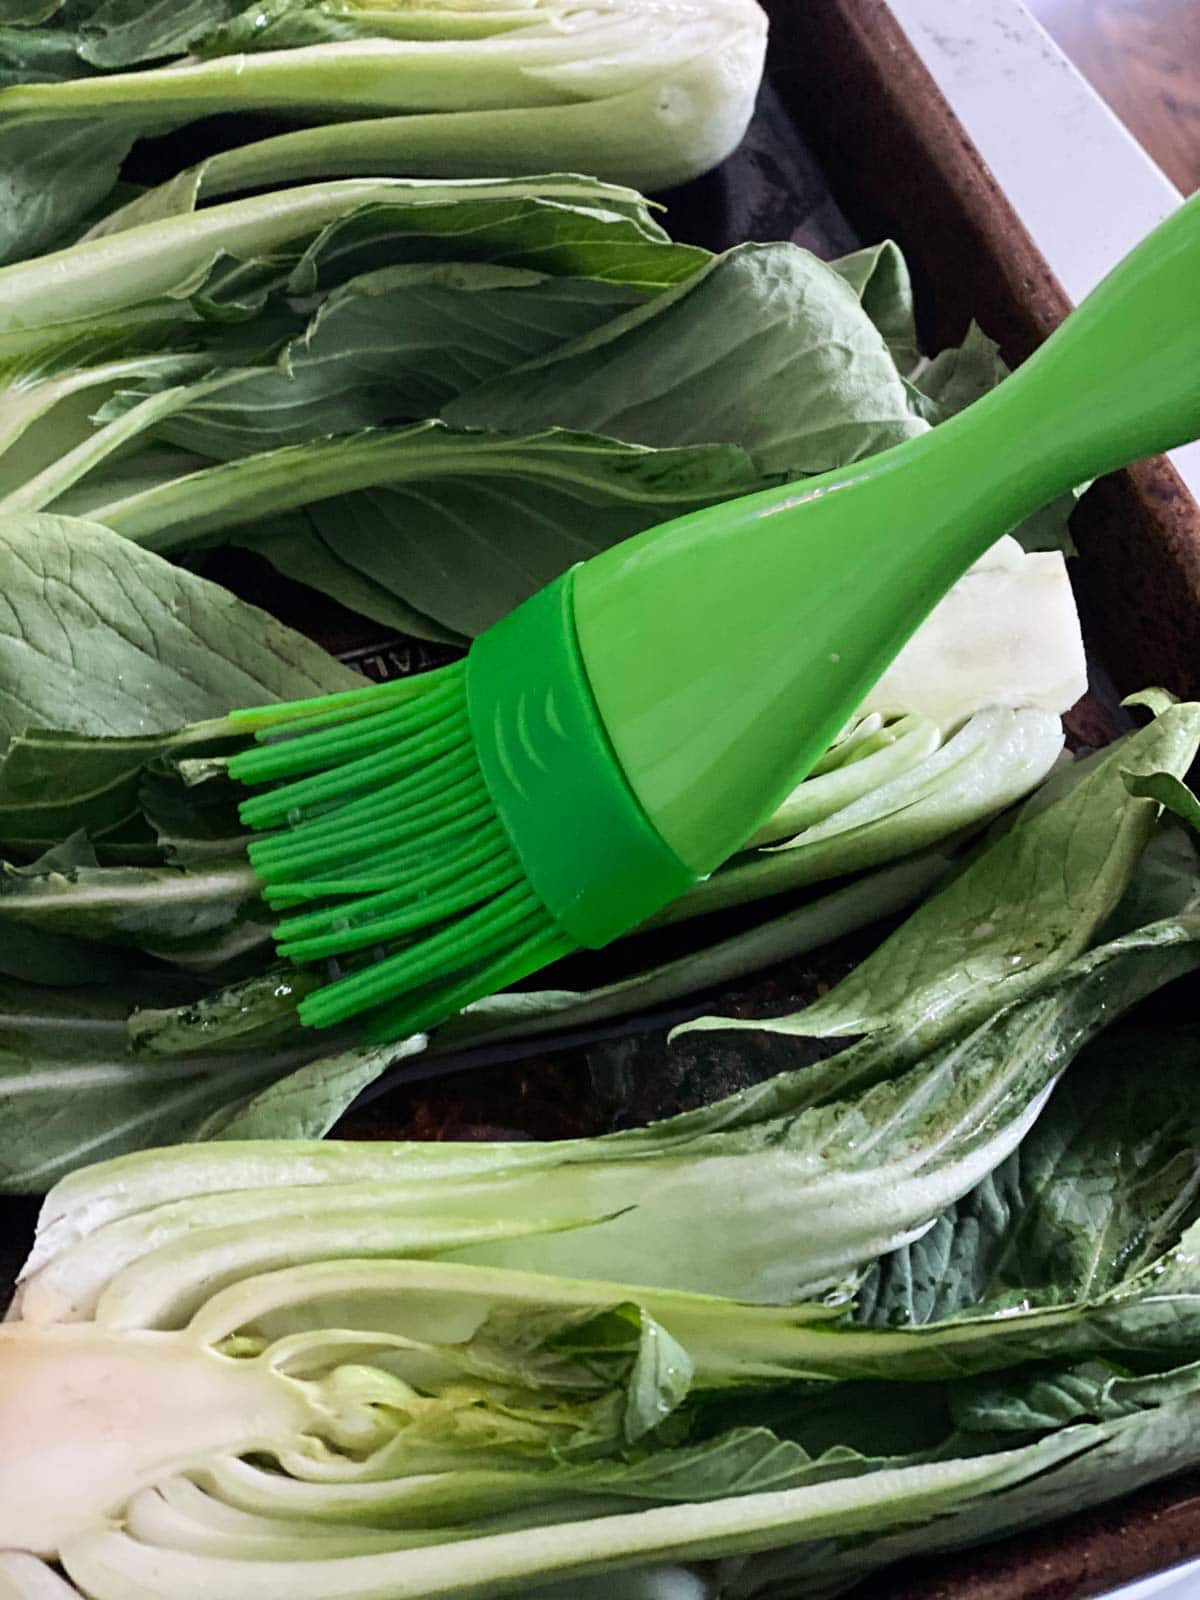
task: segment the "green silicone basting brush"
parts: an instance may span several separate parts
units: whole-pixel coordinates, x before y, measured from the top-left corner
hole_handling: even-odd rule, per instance
[[[715,869],[749,837],[824,750],[932,606],[993,541],[1070,486],[1200,435],[1200,195],[1159,226],[1009,380],[939,428],[851,467],[692,513],[604,552],[569,571],[478,638],[465,661],[424,676],[333,697],[237,714],[261,745],[231,760],[231,774],[249,785],[277,785],[243,804],[247,827],[279,830],[253,842],[249,853],[272,906],[290,909],[275,931],[280,952],[296,962],[333,962],[333,978],[302,1002],[301,1019],[319,1027],[368,1011],[368,1033],[382,1040],[415,1032],[579,947],[603,947]]]

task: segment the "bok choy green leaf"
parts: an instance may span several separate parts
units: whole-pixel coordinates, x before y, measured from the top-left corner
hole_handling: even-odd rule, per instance
[[[154,220],[84,242],[48,258],[60,292],[47,312],[39,262],[0,269],[0,509],[85,515],[166,553],[229,540],[254,547],[285,572],[384,624],[440,640],[469,638],[580,556],[688,509],[854,459],[926,429],[953,407],[917,392],[900,364],[914,361],[915,330],[904,262],[890,246],[828,265],[793,245],[745,246],[718,256],[670,242],[635,192],[577,177],[459,183],[383,180],[319,184]],[[1044,557],[1045,601],[1011,604],[1012,556],[975,584],[974,626],[993,620],[981,661],[1024,659],[1030,629],[1056,639],[1044,609],[1067,593],[1061,567]]]
[[[1196,708],[1175,706],[1052,804],[1019,821],[923,907],[862,967],[805,1014],[804,1031],[835,1033],[872,961],[909,974],[910,1011],[884,1027],[856,1014],[852,1030],[867,1038],[820,1064],[780,1074],[745,1093],[638,1131],[558,1144],[398,1146],[380,1157],[369,1147],[305,1146],[300,1170],[374,1188],[375,1249],[389,1254],[390,1229],[408,1230],[428,1191],[467,1231],[480,1218],[480,1243],[461,1237],[454,1260],[784,1302],[832,1288],[882,1254],[919,1239],[942,1210],[999,1167],[1027,1133],[1062,1071],[1091,1036],[1144,995],[1197,964],[1196,913],[1200,884],[1195,852],[1179,868],[1180,894],[1173,914],[1097,944],[1095,937],[1120,900],[1155,824],[1155,803],[1130,795],[1116,777],[1124,846],[1114,851],[1106,885],[1091,902],[1091,932],[1079,897],[1097,875],[1085,852],[1040,880],[1049,841],[1071,835],[1120,761],[1159,758],[1190,764],[1200,737]],[[158,1168],[183,1195],[201,1174],[207,1190],[238,1190],[247,1172],[268,1185],[274,1160],[270,1147],[230,1145],[225,1155],[200,1150]],[[987,918],[992,925],[968,990],[960,979],[961,942]],[[276,1265],[277,1236],[250,1231],[243,1246],[256,1270]],[[240,1202],[218,1218],[216,1202],[205,1200],[214,1248],[222,1259]],[[496,1242],[483,1236],[506,1215],[539,1228],[533,1237]],[[1000,969],[1017,975],[983,989],[985,968],[1001,945],[1009,952]],[[140,1157],[131,1157],[118,1204],[132,1204]],[[922,932],[932,917],[947,929],[944,942],[929,949]],[[652,1233],[662,1248],[645,1256],[637,1242]],[[710,1219],[704,1231],[693,1227],[698,1209]],[[346,1225],[367,1250],[358,1221]]]

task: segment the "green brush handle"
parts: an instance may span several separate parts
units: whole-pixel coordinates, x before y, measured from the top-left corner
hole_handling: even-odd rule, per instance
[[[892,659],[944,593],[993,542],[1051,499],[1081,482],[1200,436],[1200,199],[1199,195],[1180,208],[1120,264],[1034,355],[996,390],[938,428],[858,465],[687,515],[594,557],[574,573],[574,611],[581,654],[603,724],[629,784],[665,841],[696,874],[706,874],[738,848],[824,750]]]

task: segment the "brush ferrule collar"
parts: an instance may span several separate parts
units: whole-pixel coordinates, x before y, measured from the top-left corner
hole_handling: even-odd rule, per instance
[[[573,599],[575,570],[571,569],[476,639],[467,661],[468,706],[475,746],[488,789],[532,887],[556,921],[579,946],[598,948],[635,926],[690,887],[697,878],[660,836],[627,782],[599,714],[585,670],[576,633]]]

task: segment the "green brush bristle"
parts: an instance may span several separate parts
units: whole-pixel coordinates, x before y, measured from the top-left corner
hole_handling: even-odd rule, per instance
[[[324,1027],[370,1011],[368,1036],[380,1041],[418,1031],[573,948],[534,893],[497,816],[475,754],[467,710],[465,667],[458,662],[406,685],[403,697],[382,685],[373,711],[370,690],[345,697],[344,721],[334,721],[330,707],[313,715],[305,702],[290,721],[276,707],[256,737],[264,743],[231,759],[230,774],[243,783],[278,785],[241,806],[242,821],[251,828],[284,828],[252,842],[248,853],[272,906],[305,908],[281,919],[275,930],[279,952],[296,962],[333,962],[336,976],[299,1005],[303,1023]]]

